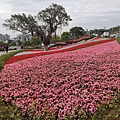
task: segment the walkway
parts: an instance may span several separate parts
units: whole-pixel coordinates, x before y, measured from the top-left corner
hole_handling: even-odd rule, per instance
[[[8,52],[8,53],[7,53],[5,52],[0,51],[0,56],[4,54],[6,54],[10,53],[11,52],[17,51],[15,50],[9,50]]]

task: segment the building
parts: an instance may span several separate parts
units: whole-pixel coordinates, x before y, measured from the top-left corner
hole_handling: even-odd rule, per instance
[[[5,42],[5,37],[6,36],[2,35],[2,41]]]
[[[115,38],[120,38],[120,32],[118,32],[115,34]]]
[[[110,33],[107,31],[103,33],[103,37],[109,37]]]
[[[10,35],[6,34],[4,36],[5,41],[11,40],[10,39]]]
[[[0,40],[2,40],[2,34],[0,34]]]
[[[10,40],[10,35],[6,34],[4,35],[0,33],[0,40],[4,41],[2,42],[8,42],[6,41]]]

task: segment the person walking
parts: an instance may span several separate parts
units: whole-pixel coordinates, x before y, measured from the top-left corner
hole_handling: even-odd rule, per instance
[[[3,44],[2,47],[1,46],[3,53],[5,49],[4,45]]]
[[[8,45],[5,46],[6,52],[8,52]]]

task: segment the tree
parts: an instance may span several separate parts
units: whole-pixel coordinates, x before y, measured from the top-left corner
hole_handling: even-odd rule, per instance
[[[57,36],[53,35],[52,38],[51,43],[55,43],[60,41],[60,36],[56,35]]]
[[[107,30],[103,29],[93,29],[95,30],[90,30],[90,35],[93,36],[100,36]]]
[[[33,37],[31,41],[31,45],[37,46],[35,45],[40,45],[41,41],[38,37]]]
[[[16,45],[21,46],[22,46],[22,42],[20,40],[16,40]]]
[[[67,41],[69,39],[70,33],[68,32],[63,32],[61,36],[61,38],[63,41]]]
[[[85,33],[84,29],[81,27],[76,27],[78,26],[71,28],[70,31],[72,37],[79,38],[79,37],[84,35]]]
[[[23,13],[21,14],[17,14],[11,15],[11,18],[4,21],[6,22],[2,24],[4,25],[2,26],[9,28],[11,30],[21,32],[26,35],[26,34],[31,33],[32,37],[33,36],[33,32],[35,31],[37,25],[37,21],[35,19],[32,15],[28,15],[28,16]]]
[[[46,47],[47,47],[47,44],[48,46],[52,37],[52,34],[55,33],[55,39],[56,37],[56,31],[60,25],[66,26],[67,24],[68,26],[68,22],[72,20],[68,14],[66,13],[65,8],[64,9],[61,5],[53,4],[51,5],[47,8],[46,9],[41,11],[42,12],[39,12],[37,16],[38,16],[38,19],[42,22],[43,22],[47,29],[46,32],[47,30],[47,37],[44,37],[46,36],[43,37],[48,39],[43,42]],[[48,44],[45,43],[47,42]]]
[[[8,40],[8,43],[7,43],[9,47],[12,46],[16,46],[16,45],[15,41],[11,40]]]
[[[52,38],[52,34],[55,33],[56,33],[57,28],[61,25],[66,26],[64,25],[68,25],[68,21],[71,21],[71,19],[69,15],[68,16],[65,10],[62,6],[56,4],[52,4],[52,5],[44,10],[40,11],[36,17],[31,16],[33,15],[28,15],[28,16],[23,13],[21,14],[23,15],[19,14],[11,15],[11,18],[4,21],[6,22],[3,25],[3,26],[15,31],[21,32],[25,35],[29,33],[31,33],[33,37],[33,35],[34,31],[39,38],[40,36],[40,38],[43,43],[45,47],[44,51],[48,50],[47,47],[50,43],[50,41]],[[38,20],[35,19],[39,18],[38,19]],[[40,22],[38,21],[39,19],[40,21]]]

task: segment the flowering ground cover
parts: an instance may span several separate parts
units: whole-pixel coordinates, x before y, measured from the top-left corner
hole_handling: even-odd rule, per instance
[[[12,57],[5,63],[8,64],[18,61],[23,60],[25,59],[34,57],[39,56],[51,54],[64,52],[71,51],[83,48],[95,45],[103,43],[108,42],[115,40],[114,38],[112,38],[108,39],[99,41],[96,41],[88,43],[82,44],[75,46],[71,47],[67,47],[63,49],[59,49],[61,50],[57,49],[52,51],[45,51],[47,52],[41,51],[38,53],[29,54],[17,56]]]
[[[10,64],[6,64],[4,68],[0,74],[0,95],[3,96],[4,100],[8,102],[14,103],[18,106],[23,109],[24,113],[32,117],[39,116],[43,117],[43,119],[53,118],[54,117],[59,119],[63,119],[67,116],[75,118],[77,115],[78,119],[81,115],[88,115],[89,113],[94,114],[96,113],[100,105],[112,103],[115,94],[117,94],[120,90],[120,47],[116,41],[114,41],[87,48],[84,48],[79,50],[53,54],[45,56],[40,56],[20,61]]]

